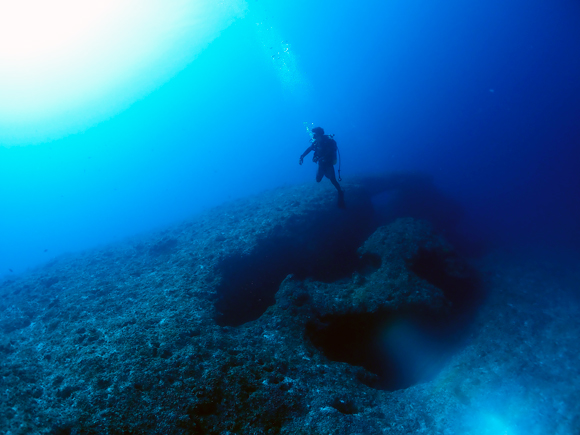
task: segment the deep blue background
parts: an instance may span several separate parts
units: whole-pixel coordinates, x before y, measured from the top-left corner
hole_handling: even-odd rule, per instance
[[[297,166],[298,157],[309,144],[303,122],[313,123],[336,135],[343,159],[343,178],[362,173],[408,170],[430,173],[441,190],[460,201],[465,211],[462,230],[467,237],[484,240],[490,246],[580,246],[579,165],[580,121],[580,4],[570,0],[495,0],[432,2],[424,0],[354,2],[249,0],[247,15],[224,31],[192,64],[159,89],[118,115],[86,131],[53,142],[22,147],[0,147],[0,275],[21,271],[64,252],[78,250],[177,221],[224,201],[277,186],[313,180],[315,165]],[[279,78],[284,59],[296,61],[283,77],[299,82],[289,87]]]

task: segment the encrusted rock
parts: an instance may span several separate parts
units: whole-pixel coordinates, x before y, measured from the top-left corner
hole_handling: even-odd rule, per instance
[[[279,189],[215,209],[163,232],[140,236],[112,246],[62,258],[4,284],[0,327],[5,335],[0,344],[3,391],[0,401],[0,426],[13,433],[156,434],[285,434],[352,433],[380,434],[389,426],[379,406],[393,399],[389,392],[420,381],[417,377],[401,382],[394,362],[374,349],[379,328],[426,311],[439,318],[450,311],[457,289],[449,294],[441,281],[466,278],[450,247],[432,232],[428,224],[408,218],[377,228],[370,196],[393,182],[376,178],[345,183],[347,211],[336,207],[336,193],[331,186],[307,185]],[[469,293],[468,280],[461,290]]]

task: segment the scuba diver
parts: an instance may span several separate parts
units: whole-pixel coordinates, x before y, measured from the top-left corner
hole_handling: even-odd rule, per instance
[[[336,179],[334,167],[337,161],[337,154],[338,148],[335,140],[330,136],[324,134],[324,129],[320,127],[316,127],[311,130],[313,135],[312,144],[300,157],[299,164],[302,165],[304,157],[314,150],[313,162],[318,164],[318,168],[315,181],[320,182],[325,175],[328,178],[338,191],[338,206],[345,209],[344,192]],[[340,170],[339,168],[339,181],[340,179]]]

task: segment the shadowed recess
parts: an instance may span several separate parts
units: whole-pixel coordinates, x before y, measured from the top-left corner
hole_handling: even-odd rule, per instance
[[[358,373],[359,381],[373,388],[391,391],[405,388],[433,379],[462,343],[468,331],[473,313],[481,299],[481,292],[474,276],[470,270],[463,270],[461,274],[456,271],[448,271],[444,255],[428,251],[421,251],[408,267],[421,277],[440,288],[452,305],[451,312],[435,313],[425,306],[413,306],[401,311],[382,311],[370,313],[355,313],[322,316],[308,323],[305,331],[311,342],[331,360],[347,363],[365,368]]]
[[[280,284],[287,275],[294,274],[297,279],[310,278],[327,283],[351,276],[356,271],[364,275],[380,266],[381,259],[366,255],[361,258],[357,255],[357,250],[377,227],[402,215],[423,218],[425,213],[412,209],[400,209],[399,202],[412,202],[416,189],[410,189],[408,185],[431,186],[426,190],[433,192],[433,188],[427,177],[415,174],[396,173],[389,176],[366,180],[364,193],[360,192],[356,197],[349,197],[347,210],[327,209],[322,208],[302,218],[295,215],[289,217],[287,221],[277,226],[273,232],[259,242],[250,255],[233,255],[221,261],[217,268],[222,278],[217,294],[215,321],[222,326],[238,326],[246,322],[257,319],[275,301],[274,296]],[[457,290],[472,284],[469,274],[463,276],[464,271],[445,275],[445,259],[424,252],[409,267],[416,274],[446,291],[450,300],[454,302],[463,297]],[[448,201],[434,199],[427,208],[443,214],[450,208],[450,213],[455,216],[455,207],[449,207]],[[396,194],[399,199],[396,204],[382,204],[376,214],[377,198],[386,191]],[[457,219],[450,219],[449,228],[453,228]]]
[[[226,258],[217,267],[223,281],[217,290],[218,298],[215,304],[217,323],[222,326],[238,326],[249,321],[257,319],[275,301],[274,297],[281,283],[287,275],[294,274],[297,279],[312,278],[319,281],[330,282],[350,276],[355,271],[374,267],[377,260],[369,257],[359,258],[356,251],[363,242],[376,228],[370,198],[362,197],[346,211],[326,210],[315,213],[304,222],[294,222],[291,218],[284,228],[279,228],[278,232],[260,241],[250,255],[237,255]]]

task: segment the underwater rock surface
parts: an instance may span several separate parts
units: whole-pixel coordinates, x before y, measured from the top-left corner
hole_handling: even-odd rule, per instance
[[[371,196],[393,187],[392,177],[358,179],[345,184],[347,210],[337,209],[335,188],[312,184],[282,188],[220,206],[174,227],[81,254],[64,257],[0,285],[0,434],[335,434],[480,433],[488,418],[529,429],[524,433],[569,433],[580,424],[577,395],[580,362],[576,342],[580,327],[570,319],[577,315],[575,304],[559,304],[554,286],[548,312],[537,312],[537,298],[526,287],[541,268],[497,270],[497,261],[482,266],[484,282],[425,221],[407,218],[380,223],[373,212]],[[540,333],[559,333],[558,344],[543,342]],[[489,294],[483,301],[482,288]]]

